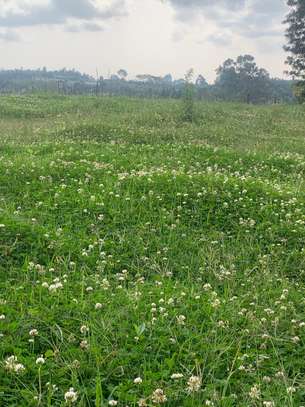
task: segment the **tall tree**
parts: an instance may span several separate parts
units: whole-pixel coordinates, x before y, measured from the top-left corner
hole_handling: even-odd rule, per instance
[[[216,85],[218,86],[220,93],[224,98],[231,99],[235,99],[240,101],[258,103],[264,102],[268,97],[268,90],[270,82],[269,73],[264,69],[258,67],[253,56],[249,55],[244,55],[238,57],[235,61],[231,59],[226,60],[217,70],[217,76]]]
[[[305,0],[288,0],[287,3],[290,8],[290,10],[284,22],[288,27],[286,31],[286,37],[289,43],[283,48],[290,54],[287,58],[286,62],[289,66],[290,70],[286,72],[291,75],[295,79],[299,79],[294,88],[295,94],[298,100],[302,102],[305,101]]]
[[[117,73],[117,75],[121,80],[125,80],[127,78],[128,74],[126,70],[125,69],[120,69]]]
[[[286,31],[286,36],[289,43],[284,47],[286,51],[290,53],[286,61],[290,68],[289,74],[296,78],[305,80],[305,0],[288,0],[287,4],[291,9],[284,22],[289,25]]]

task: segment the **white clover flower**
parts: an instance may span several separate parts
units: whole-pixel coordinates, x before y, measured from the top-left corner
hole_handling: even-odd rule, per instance
[[[14,370],[17,374],[23,372],[25,369],[24,365],[20,363],[17,363],[16,365],[15,363]]]
[[[101,286],[104,290],[108,290],[110,286],[110,283],[109,282],[105,277],[102,281]]]
[[[102,308],[102,304],[100,303],[96,303],[95,305],[95,309],[98,310]]]
[[[108,404],[110,406],[117,406],[118,405],[118,401],[114,400],[110,400]]]
[[[43,356],[41,356],[36,359],[36,363],[37,365],[41,365],[45,363],[45,358],[44,360]]]
[[[275,377],[281,379],[285,377],[285,373],[283,371],[279,371],[275,373]]]
[[[164,314],[166,310],[167,309],[163,307],[159,307],[159,310],[160,314]]]
[[[162,389],[156,389],[153,393],[151,397],[153,403],[156,404],[162,404],[166,402],[167,400],[167,398]]]
[[[72,386],[69,390],[69,391],[66,392],[64,396],[66,403],[73,403],[77,401],[78,395],[76,391],[75,391],[73,387]]]
[[[176,380],[184,377],[185,376],[181,373],[175,373],[171,375],[171,379],[172,379]]]
[[[194,375],[190,377],[187,383],[188,387],[187,386],[187,391],[190,393],[194,392],[198,392],[200,390],[202,383],[202,378],[198,376],[194,376]]]
[[[52,284],[48,287],[49,291],[49,292],[53,293],[57,291],[58,290],[63,288],[63,284],[60,282],[54,282],[56,283]]]
[[[82,325],[80,328],[80,332],[83,334],[87,334],[89,331],[89,327],[85,325]]]
[[[185,323],[186,317],[184,315],[180,315],[176,317],[177,319],[177,323],[180,325],[184,325]]]
[[[15,356],[10,356],[6,358],[4,366],[6,370],[17,373],[20,373],[25,370],[24,364],[18,363],[18,358]]]
[[[134,379],[134,384],[141,384],[143,381],[141,377],[138,377]]]
[[[39,335],[38,334],[38,330],[36,329],[32,329],[29,331],[29,335],[32,337]]]
[[[80,343],[81,350],[82,349],[86,350],[89,349],[89,345],[87,340],[82,340]]]
[[[6,318],[7,317],[3,314],[1,315],[0,316],[0,320],[5,320]]]
[[[219,307],[219,306],[221,303],[219,299],[217,298],[215,298],[211,303],[212,307],[215,308]]]
[[[255,384],[250,390],[249,395],[251,399],[259,399],[261,395],[260,389],[259,389],[258,385]]]

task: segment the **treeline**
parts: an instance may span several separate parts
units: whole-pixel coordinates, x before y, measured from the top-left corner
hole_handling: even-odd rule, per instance
[[[73,94],[120,95],[135,97],[144,97],[179,98],[183,96],[186,83],[186,78],[175,80],[170,73],[163,77],[146,74],[137,75],[136,79],[128,80],[127,70],[121,69],[109,78],[100,77],[96,79],[89,75],[73,70],[64,69],[55,71],[50,71],[44,68],[35,70],[16,69],[12,70],[0,70],[0,93],[20,93],[53,92],[64,94]],[[290,103],[294,101],[293,88],[293,81],[271,78],[266,70],[258,67],[252,55],[239,56],[236,60],[228,59],[217,69],[217,76],[214,84],[208,84],[203,75],[193,79],[192,85],[194,89],[194,95],[201,100],[222,100],[252,103]]]

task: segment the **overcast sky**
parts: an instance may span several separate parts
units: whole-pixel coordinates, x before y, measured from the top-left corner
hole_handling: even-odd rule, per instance
[[[0,68],[33,68],[45,66],[49,69],[67,67],[94,74],[98,70],[99,74],[106,76],[124,67],[131,76],[141,73],[160,75],[172,73],[174,77],[182,77],[188,68],[193,67],[197,74],[201,73],[211,82],[215,77],[215,69],[227,58],[249,53],[255,56],[259,65],[268,69],[273,76],[283,77],[285,55],[282,47],[284,43],[284,28],[281,23],[287,13],[286,0],[0,0],[0,47],[1,57]]]

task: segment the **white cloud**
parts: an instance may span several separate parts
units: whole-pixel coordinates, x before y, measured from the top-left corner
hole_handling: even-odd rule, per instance
[[[100,1],[100,0],[36,0],[33,1],[15,0],[13,3],[3,0],[0,4],[2,11],[0,17],[0,26],[8,28],[15,28],[48,25],[66,25],[72,19],[84,22],[83,26],[86,30],[86,24],[93,21],[99,22],[126,15],[125,0]]]

